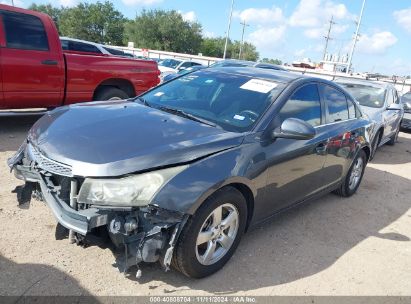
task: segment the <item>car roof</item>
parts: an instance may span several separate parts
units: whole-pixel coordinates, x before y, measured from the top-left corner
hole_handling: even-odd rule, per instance
[[[60,37],[60,39],[71,41],[81,42],[89,44],[96,46],[100,46],[102,45],[94,42],[78,39],[67,37]]]
[[[241,75],[252,77],[280,82],[285,83],[289,83],[297,79],[301,79],[301,78],[317,80],[323,82],[323,79],[317,78],[307,77],[303,75],[299,74],[291,73],[287,71],[276,70],[272,69],[264,69],[253,67],[212,67],[205,69],[207,70],[220,71],[218,72],[227,73]]]
[[[355,84],[372,87],[379,88],[388,89],[386,88],[392,87],[392,85],[388,83],[377,81],[372,81],[363,79],[351,78],[338,78],[334,80],[336,83]]]

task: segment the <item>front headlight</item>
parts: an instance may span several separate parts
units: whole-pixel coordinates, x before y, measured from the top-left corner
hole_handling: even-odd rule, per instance
[[[78,202],[87,204],[106,205],[126,207],[135,206],[146,206],[160,189],[171,179],[179,173],[186,169],[188,165],[169,168],[122,178],[114,179],[103,179],[87,178],[84,182],[80,190],[78,197]]]

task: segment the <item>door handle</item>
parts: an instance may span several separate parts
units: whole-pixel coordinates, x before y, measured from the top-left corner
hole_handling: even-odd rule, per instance
[[[58,63],[57,61],[48,59],[46,60],[41,61],[41,64],[46,65],[57,65]]]
[[[317,145],[315,149],[317,154],[320,155],[326,155],[327,153],[327,144],[323,143],[321,143]]]

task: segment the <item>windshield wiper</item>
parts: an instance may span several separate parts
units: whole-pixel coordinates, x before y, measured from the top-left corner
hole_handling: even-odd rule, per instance
[[[153,107],[151,105],[145,98],[141,97],[137,97],[136,99],[145,105],[149,107]]]
[[[180,116],[197,122],[208,125],[213,127],[217,127],[217,125],[213,123],[203,119],[179,109],[163,106],[161,106],[157,108],[159,109],[166,112]]]

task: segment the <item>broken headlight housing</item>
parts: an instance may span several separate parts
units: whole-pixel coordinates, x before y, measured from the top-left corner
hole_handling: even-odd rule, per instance
[[[145,173],[117,179],[113,178],[108,179],[90,178],[86,178],[82,186],[78,195],[78,202],[80,203],[96,205],[103,205],[121,207],[147,206],[154,196],[168,181],[188,167],[189,166],[185,165]]]

